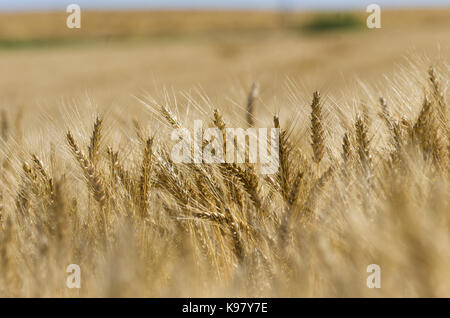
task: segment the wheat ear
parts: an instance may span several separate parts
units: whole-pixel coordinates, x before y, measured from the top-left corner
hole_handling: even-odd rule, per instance
[[[324,141],[324,132],[322,124],[322,107],[320,101],[320,94],[317,90],[313,95],[313,100],[311,106],[312,111],[311,112],[311,132],[312,146],[314,155],[313,157],[313,161],[318,164],[320,163],[324,155],[325,150]]]
[[[97,117],[95,121],[93,130],[89,145],[88,150],[89,159],[94,166],[96,165],[102,136],[102,118],[98,116]]]
[[[104,184],[100,176],[93,165],[86,157],[82,151],[77,145],[70,131],[69,131],[66,136],[68,144],[81,168],[87,180],[89,186],[92,192],[95,199],[100,205],[101,207],[105,207],[107,196]]]
[[[247,123],[249,127],[253,127],[254,125],[254,111],[256,99],[258,98],[259,92],[259,86],[256,82],[252,84],[248,97],[247,102],[247,108],[246,106],[247,112]]]

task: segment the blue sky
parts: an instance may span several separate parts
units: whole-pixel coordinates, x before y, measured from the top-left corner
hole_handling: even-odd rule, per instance
[[[79,4],[83,8],[90,8],[101,9],[106,8],[113,9],[156,8],[169,8],[173,9],[180,8],[249,8],[272,9],[283,8],[281,7],[304,9],[341,9],[352,8],[359,9],[364,8],[371,3],[376,3],[383,7],[397,7],[420,6],[424,7],[429,6],[450,6],[450,0],[343,0],[0,0],[0,11],[14,11],[18,10],[22,11],[37,10],[64,10],[67,5],[73,3]]]

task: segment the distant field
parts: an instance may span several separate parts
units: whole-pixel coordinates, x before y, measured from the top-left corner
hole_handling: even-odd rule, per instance
[[[317,19],[318,13],[283,14],[270,12],[87,12],[82,14],[82,29],[70,30],[65,27],[66,13],[2,14],[0,20],[0,67],[2,71],[0,78],[0,103],[6,107],[16,106],[53,108],[64,98],[83,98],[87,93],[101,105],[111,107],[124,104],[141,109],[130,95],[145,92],[160,94],[162,86],[178,91],[201,87],[211,97],[222,103],[232,96],[233,101],[245,99],[245,91],[254,80],[262,83],[261,97],[274,98],[274,93],[285,87],[287,77],[311,88],[323,88],[339,91],[357,77],[364,79],[378,79],[387,72],[392,71],[395,64],[404,62],[404,57],[411,53],[448,56],[450,21],[450,9],[414,11],[390,11],[382,13],[382,30],[358,29],[329,32],[307,32],[303,27]],[[363,12],[349,13],[364,23],[367,14]]]
[[[65,22],[68,14],[63,12],[0,14],[0,40],[5,41],[20,41],[53,40],[90,38],[115,37],[120,38],[138,36],[169,36],[192,35],[241,32],[260,32],[299,29],[320,17],[338,15],[350,15],[364,23],[367,15],[364,11],[345,13],[321,12],[285,12],[255,11],[173,11],[103,12],[90,11],[82,13],[82,28],[78,30],[71,30],[65,27]],[[439,10],[421,10],[383,11],[383,28],[391,30],[401,28],[450,28],[449,16],[450,8]]]

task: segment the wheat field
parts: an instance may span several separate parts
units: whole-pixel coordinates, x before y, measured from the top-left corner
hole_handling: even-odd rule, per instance
[[[112,44],[118,50],[106,55],[109,46],[0,51],[5,68],[9,67],[11,78],[0,80],[4,92],[0,117],[0,297],[17,297],[450,297],[450,166],[449,57],[444,35],[448,25],[436,18],[437,31],[417,29],[417,42],[426,53],[435,52],[439,42],[438,54],[406,54],[401,39],[408,29],[397,28],[387,35],[338,34],[307,37],[299,48],[292,35],[278,34],[247,44],[227,39],[224,43],[187,40],[184,51],[179,43],[152,43]],[[216,127],[224,134],[227,127],[279,127],[278,150],[279,166],[275,174],[261,174],[254,163],[175,163],[171,157],[171,131],[181,128],[192,129],[195,119],[203,119],[204,128]],[[163,76],[152,89],[136,92],[129,87],[139,81],[112,61],[128,56],[132,70],[140,68],[136,60],[148,53],[161,65],[154,74]],[[385,42],[386,48],[350,61],[335,56],[364,45],[374,47]],[[237,86],[226,87],[222,77],[227,67],[244,68],[251,62],[250,71],[240,75]],[[313,79],[303,82],[290,75],[279,86],[272,74],[288,74],[292,62]],[[290,52],[309,46],[316,52],[331,46],[335,53],[304,57],[301,66]],[[81,289],[66,287],[68,264],[81,266]],[[368,265],[377,264],[381,269],[381,288],[367,288]],[[80,59],[104,68],[103,72],[77,68]],[[57,82],[65,80],[68,73],[74,86],[64,85],[56,94]],[[84,82],[83,72],[92,76],[93,91],[82,92],[91,82]],[[244,46],[268,49],[257,57]],[[343,68],[344,83],[330,76]],[[54,73],[46,74],[37,65],[54,67]],[[204,65],[193,58],[200,52],[204,52]],[[386,45],[394,33],[400,44]],[[201,139],[203,149],[213,141]],[[180,61],[192,61],[193,66],[183,66]],[[278,51],[272,47],[274,43],[284,44]]]

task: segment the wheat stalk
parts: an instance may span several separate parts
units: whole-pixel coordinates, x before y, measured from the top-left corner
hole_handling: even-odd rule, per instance
[[[256,99],[258,98],[259,92],[259,86],[256,82],[252,84],[247,100],[246,111],[247,109],[247,123],[249,127],[253,127],[255,123],[254,122],[254,111]]]
[[[318,164],[320,163],[324,155],[325,150],[324,139],[324,133],[322,123],[322,107],[320,101],[320,94],[317,90],[313,95],[313,100],[311,106],[312,111],[311,112],[311,132],[312,146],[314,155],[313,157],[313,161]]]
[[[372,157],[370,151],[370,142],[368,128],[361,115],[358,115],[355,122],[355,131],[359,158],[362,165],[366,171],[370,171],[372,167]]]
[[[143,156],[141,168],[141,174],[139,184],[140,195],[139,197],[141,201],[141,214],[144,215],[147,209],[148,198],[148,194],[150,183],[152,159],[153,138],[148,138],[145,145],[143,152]]]
[[[102,122],[103,122],[101,117],[97,116],[96,120],[95,121],[93,130],[92,135],[90,140],[90,144],[88,148],[88,153],[90,162],[95,166],[96,166],[102,135]]]
[[[79,148],[76,143],[70,131],[68,131],[66,137],[69,146],[72,151],[84,174],[95,199],[100,205],[101,207],[105,206],[107,200],[107,196],[102,178],[101,177],[93,165],[87,158]]]

